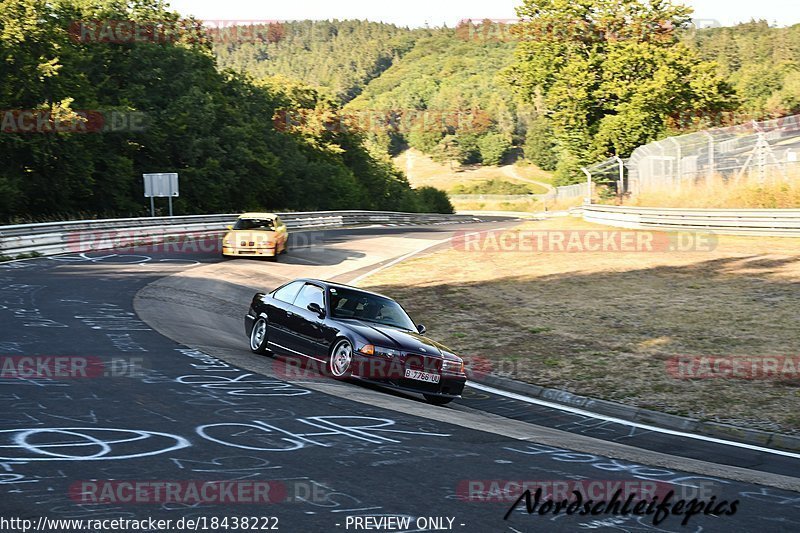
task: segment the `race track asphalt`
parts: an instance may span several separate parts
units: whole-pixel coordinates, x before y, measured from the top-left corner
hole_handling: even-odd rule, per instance
[[[508,222],[475,225],[346,229],[296,234],[292,253],[276,264],[250,260],[223,261],[214,254],[154,250],[142,252],[96,252],[0,264],[0,356],[18,362],[24,357],[67,357],[90,366],[88,377],[0,378],[0,492],[0,518],[28,518],[43,531],[74,531],[78,527],[59,527],[39,519],[201,519],[209,529],[213,519],[240,517],[262,517],[255,526],[277,526],[279,531],[354,531],[355,518],[410,517],[408,531],[573,531],[591,529],[622,531],[797,531],[800,526],[800,501],[797,459],[588,421],[584,418],[469,389],[464,399],[443,408],[429,406],[415,397],[366,385],[334,382],[308,374],[296,379],[280,374],[281,360],[249,353],[241,321],[254,289],[270,289],[293,277],[309,276],[348,281],[395,258],[445,241],[455,232],[507,226]],[[607,491],[619,486],[656,486],[657,491],[739,503],[735,516],[697,515],[682,526],[680,516],[671,516],[654,526],[652,516],[527,515],[522,505],[504,521],[513,500],[480,491],[522,480],[556,484],[591,483]],[[187,488],[210,481],[239,483],[234,487],[262,487],[262,501],[251,503],[240,493],[234,502],[150,502],[144,493],[124,502],[124,482],[176,482]],[[0,520],[1,531],[20,530]]]

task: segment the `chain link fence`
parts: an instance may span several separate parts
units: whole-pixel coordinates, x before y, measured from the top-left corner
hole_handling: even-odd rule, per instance
[[[605,186],[600,190],[610,191],[618,194],[627,190],[627,175],[625,171],[625,161],[617,157],[613,157],[582,169],[587,176],[587,182],[580,183],[588,191],[589,181],[594,185],[600,184]],[[593,193],[598,190],[595,186]],[[584,196],[588,197],[588,193]]]
[[[729,127],[710,129],[665,139],[638,147],[627,161],[611,158],[583,169],[594,183],[609,184],[616,192],[634,195],[647,192],[674,191],[714,182],[728,185],[749,182],[767,183],[781,180],[800,179],[800,114],[787,117],[759,122],[755,121]]]

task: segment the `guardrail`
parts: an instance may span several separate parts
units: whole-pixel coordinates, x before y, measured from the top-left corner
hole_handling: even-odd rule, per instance
[[[705,231],[722,234],[768,236],[785,236],[796,237],[800,236],[800,209],[700,209],[636,207],[593,205],[584,205],[582,208],[584,221],[635,229],[651,228],[669,231]]]
[[[187,216],[109,219],[0,226],[0,255],[13,257],[34,252],[43,255],[84,252],[118,247],[122,242],[130,246],[142,243],[152,244],[199,234],[212,235],[224,233],[226,226],[234,223],[239,214],[216,214]],[[330,228],[374,224],[431,224],[469,222],[479,220],[470,215],[459,215],[404,213],[377,211],[326,211],[322,212],[300,212],[278,213],[289,229]]]

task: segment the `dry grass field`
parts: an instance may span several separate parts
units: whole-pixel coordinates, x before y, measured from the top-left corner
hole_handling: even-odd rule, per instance
[[[526,162],[498,167],[494,166],[467,165],[462,167],[434,161],[424,154],[414,149],[408,149],[394,159],[395,166],[406,173],[413,187],[430,186],[449,192],[458,185],[468,186],[481,184],[491,180],[498,180],[527,185],[534,194],[546,193],[552,185],[552,174]],[[557,204],[536,199],[498,200],[488,199],[478,200],[450,199],[457,211],[503,211],[536,212],[568,208],[581,203],[583,199],[577,199],[573,202],[561,202]]]
[[[719,178],[693,186],[684,186],[680,189],[673,189],[658,191],[649,191],[627,200],[624,205],[656,207],[713,208],[800,208],[800,168],[784,176],[769,176],[763,184],[753,179],[736,184],[727,185]]]
[[[576,198],[565,200],[554,201],[550,200],[545,201],[541,200],[517,200],[513,201],[491,200],[476,200],[472,201],[456,199],[451,198],[451,202],[455,208],[456,212],[471,211],[502,211],[538,213],[536,212],[566,210],[570,208],[580,206],[583,202],[583,198]]]
[[[550,174],[533,165],[507,165],[502,167],[473,165],[459,166],[436,162],[415,149],[408,149],[394,159],[395,166],[406,173],[413,187],[430,186],[443,190],[449,191],[457,185],[469,185],[481,183],[492,179],[530,185],[534,193],[546,193],[546,187],[533,183],[551,184],[552,178]]]
[[[684,252],[587,252],[467,250],[457,246],[403,262],[362,281],[362,285],[398,298],[417,321],[427,324],[430,334],[466,357],[489,358],[496,373],[541,385],[680,415],[787,433],[800,433],[800,378],[790,375],[767,379],[678,379],[667,371],[668,361],[676,356],[800,356],[800,239],[720,236],[715,249]],[[545,230],[554,231],[589,230],[620,231],[614,228],[589,224],[572,217],[518,225],[513,231]],[[654,235],[657,242],[665,235]]]

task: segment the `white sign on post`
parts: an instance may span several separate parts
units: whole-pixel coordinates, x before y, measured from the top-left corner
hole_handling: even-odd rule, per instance
[[[153,173],[151,174],[143,174],[144,184],[144,197],[150,198],[151,208],[151,216],[155,216],[154,211],[154,197],[165,197],[169,198],[169,215],[173,216],[172,207],[172,198],[179,196],[178,173]]]
[[[179,196],[178,177],[178,173],[155,173],[153,174],[143,174],[144,182],[144,197],[175,197]]]

